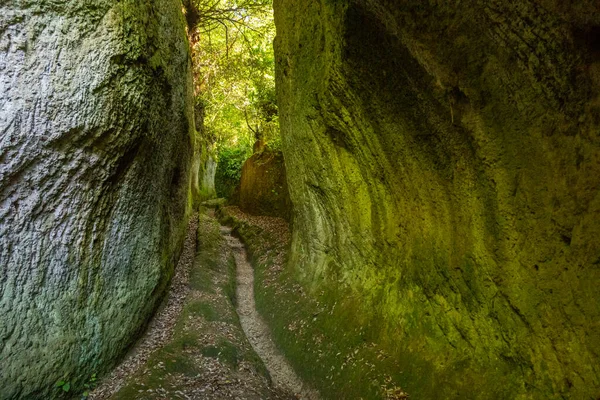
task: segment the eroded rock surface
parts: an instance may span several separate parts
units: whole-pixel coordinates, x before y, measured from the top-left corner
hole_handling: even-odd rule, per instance
[[[21,0],[0,2],[0,316],[0,398],[51,398],[61,391],[53,386],[59,379],[70,383],[72,394],[94,373],[102,373],[134,338],[163,292],[182,241],[188,209],[191,161],[195,137],[189,51],[180,1],[174,0],[135,1]]]
[[[259,152],[254,154],[243,164],[240,182],[236,190],[236,201],[242,210],[254,215],[260,215],[275,216],[290,219],[291,207],[287,185],[284,161],[282,152],[265,148]]]
[[[600,10],[597,2],[551,0],[443,2],[368,0],[343,1],[275,0],[278,99],[290,193],[295,212],[291,263],[312,290],[336,290],[340,294],[337,306],[355,310],[370,339],[384,346],[397,361],[396,373],[402,387],[415,398],[597,398],[600,394],[600,240],[600,41]]]

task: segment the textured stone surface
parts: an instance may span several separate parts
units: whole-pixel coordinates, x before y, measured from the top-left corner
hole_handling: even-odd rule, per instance
[[[195,138],[189,52],[180,0],[98,1],[64,0],[0,0],[0,361],[0,399],[56,397],[55,381],[68,381],[75,392],[92,373],[102,373],[130,342],[154,308],[168,280],[182,240],[190,196],[190,169]]]
[[[194,200],[203,201],[214,198],[216,197],[215,182],[215,177],[217,165],[213,157],[207,149],[207,144],[205,140],[202,140],[202,137],[198,137],[196,144],[196,150],[193,157],[192,164],[192,191],[194,195]]]
[[[242,210],[254,215],[263,215],[281,217],[289,220],[291,212],[291,204],[287,187],[285,167],[282,153],[279,151],[273,151],[265,148],[259,152],[252,155],[243,165],[240,182],[236,192],[236,201]]]
[[[206,197],[211,198],[216,197],[215,183],[215,179],[217,164],[215,160],[212,155],[209,155],[206,161],[203,169],[202,184],[202,189],[206,192]]]
[[[339,292],[337,307],[355,308],[355,319],[365,328],[366,337],[386,347],[398,363],[393,376],[414,398],[509,398],[513,399],[596,398],[600,395],[600,144],[600,7],[596,1],[508,0],[439,2],[375,0],[338,1],[312,0],[275,0],[278,92],[284,149],[291,198],[295,211],[291,263],[311,289]]]

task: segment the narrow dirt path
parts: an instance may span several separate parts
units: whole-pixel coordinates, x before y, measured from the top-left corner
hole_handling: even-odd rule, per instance
[[[306,385],[302,382],[285,358],[276,347],[273,341],[268,327],[256,309],[254,293],[254,270],[249,262],[245,248],[239,239],[232,235],[232,229],[221,225],[221,232],[227,241],[233,252],[237,268],[237,287],[236,291],[237,301],[237,311],[243,329],[253,348],[265,364],[276,386],[283,390],[294,393],[301,400],[318,400],[319,396],[317,392]]]
[[[181,312],[189,290],[188,284],[190,271],[193,265],[196,252],[196,239],[198,227],[198,213],[194,213],[191,217],[186,236],[182,253],[179,260],[167,294],[157,312],[150,322],[145,333],[127,354],[122,361],[109,375],[102,379],[99,386],[91,392],[88,398],[95,400],[108,399],[125,386],[128,379],[133,375],[146,363],[153,352],[167,343],[172,337],[177,317]]]
[[[268,328],[255,308],[253,268],[247,260],[244,245],[231,234],[231,229],[220,225],[210,210],[206,215],[195,214],[191,219],[182,254],[177,266],[170,288],[160,308],[149,324],[147,330],[112,373],[102,379],[99,386],[89,394],[88,399],[135,400],[193,400],[197,399],[212,400],[290,400],[294,399],[317,400],[319,395],[305,386],[272,342]]]
[[[261,360],[243,329],[235,306],[236,290],[236,265],[234,253],[212,212],[193,215],[183,249],[168,295],[150,323],[146,332],[112,373],[102,379],[99,385],[87,399],[134,400],[226,400],[297,400],[296,389],[288,390],[288,385],[274,385],[279,378],[271,379],[270,375],[279,376],[272,368],[270,374],[265,365],[273,366],[269,359]],[[306,400],[314,398],[303,396]]]

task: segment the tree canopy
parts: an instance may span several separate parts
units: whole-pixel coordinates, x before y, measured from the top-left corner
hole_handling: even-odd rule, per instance
[[[244,146],[250,148],[253,142],[259,138],[276,146],[279,138],[278,130],[277,109],[275,97],[273,42],[275,34],[272,6],[272,0],[190,0],[192,4],[192,11],[188,11],[188,21],[192,20],[193,24],[192,30],[195,83],[195,91],[198,105],[205,110],[205,130],[220,147]]]

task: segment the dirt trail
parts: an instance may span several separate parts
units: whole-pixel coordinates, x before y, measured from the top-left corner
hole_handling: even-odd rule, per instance
[[[88,399],[140,400],[193,399],[221,400],[225,399],[266,400],[319,400],[319,395],[304,385],[272,342],[268,328],[255,308],[253,267],[247,261],[245,248],[239,240],[231,235],[231,229],[220,225],[210,210],[206,215],[195,214],[191,219],[182,254],[177,266],[170,288],[160,308],[149,324],[148,329],[118,366],[107,376],[102,379],[99,386],[89,394]],[[237,310],[232,302],[237,296]],[[237,280],[236,294],[233,289]]]
[[[272,342],[267,327],[255,309],[253,283],[253,269],[246,259],[245,249],[239,240],[231,236],[231,230],[220,225],[210,210],[206,215],[194,215],[191,220],[181,257],[179,261],[168,293],[145,333],[116,368],[101,380],[100,384],[87,399],[137,400],[194,399],[217,400],[231,399],[240,400],[317,400],[317,394],[305,388],[300,380]],[[233,300],[237,296],[237,311]]]
[[[244,331],[253,348],[265,364],[276,386],[284,390],[294,393],[299,399],[308,400],[318,400],[319,396],[317,392],[304,384],[294,371],[283,355],[279,351],[272,340],[270,332],[268,327],[256,309],[254,293],[254,271],[248,260],[245,248],[239,239],[233,236],[231,228],[222,225],[221,232],[226,239],[233,252],[237,268],[237,311]]]

